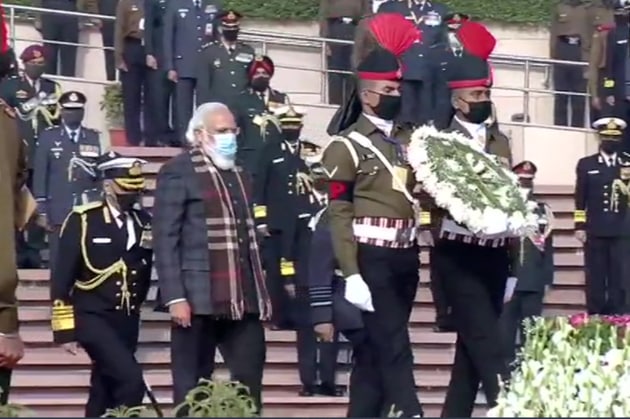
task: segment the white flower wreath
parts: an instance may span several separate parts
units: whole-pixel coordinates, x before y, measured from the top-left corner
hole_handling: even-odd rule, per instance
[[[419,127],[413,134],[408,150],[408,159],[418,181],[422,183],[424,189],[435,201],[438,206],[448,211],[455,222],[463,225],[475,235],[484,236],[494,236],[498,235],[518,237],[528,235],[537,228],[537,217],[533,211],[538,204],[528,200],[519,185],[517,176],[498,161],[496,157],[485,152],[479,143],[458,132],[442,132],[430,126]]]

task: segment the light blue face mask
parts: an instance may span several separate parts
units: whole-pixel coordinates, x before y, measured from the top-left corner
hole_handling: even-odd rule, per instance
[[[222,133],[218,134],[213,135],[215,141],[217,153],[224,157],[229,158],[234,157],[237,151],[237,147],[236,134],[232,133]]]

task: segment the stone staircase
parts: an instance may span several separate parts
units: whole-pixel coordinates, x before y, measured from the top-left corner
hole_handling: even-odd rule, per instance
[[[14,374],[11,401],[28,407],[37,417],[82,417],[88,391],[90,362],[84,354],[73,356],[54,346],[50,329],[50,303],[48,289],[49,272],[45,270],[21,270],[18,294],[20,305],[21,333],[27,345],[26,356]],[[431,329],[434,316],[431,295],[428,286],[428,258],[425,251],[422,256],[421,284],[409,325],[415,358],[415,373],[420,395],[429,417],[438,417],[448,381],[454,348],[454,334],[434,334]],[[296,397],[299,386],[295,345],[295,333],[286,331],[267,331],[267,363],[264,378],[264,392],[265,416],[286,417],[344,417],[347,399],[322,397],[304,398]],[[548,315],[568,314],[582,310],[584,305],[582,259],[578,242],[573,238],[571,188],[555,186],[542,186],[536,190],[538,195],[551,205],[556,216],[555,255],[556,274],[553,290],[547,295],[545,311]],[[171,402],[171,378],[169,370],[169,320],[164,314],[152,312],[151,302],[155,297],[155,286],[149,294],[149,302],[143,312],[138,359],[144,366],[146,380],[153,388],[159,401],[168,409]],[[151,162],[144,167],[150,182],[145,204],[150,208],[153,203],[152,191],[155,186],[155,175],[165,160],[178,153],[179,149],[155,149],[128,148],[117,150],[126,155],[141,157]],[[339,384],[348,382],[348,353],[346,348],[340,352]],[[479,398],[475,416],[484,415],[483,398]],[[218,355],[218,377],[228,376]]]

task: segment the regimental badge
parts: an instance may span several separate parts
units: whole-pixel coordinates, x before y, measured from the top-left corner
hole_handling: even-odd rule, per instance
[[[215,59],[214,63],[213,63],[216,68],[220,68],[221,66],[221,61],[218,57],[217,59]]]
[[[78,101],[78,95],[74,92],[69,95],[69,100],[73,102],[74,102]]]
[[[138,161],[137,160],[129,170],[129,175],[132,176],[139,176],[142,174],[142,170],[141,163]]]
[[[205,13],[208,14],[213,14],[217,12],[217,7],[213,5],[207,5],[205,9]]]

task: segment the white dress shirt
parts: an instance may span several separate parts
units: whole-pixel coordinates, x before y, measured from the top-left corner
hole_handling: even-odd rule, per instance
[[[390,136],[392,132],[394,123],[391,121],[387,121],[381,118],[363,113],[363,114],[367,119],[387,136]]]
[[[612,167],[616,165],[617,153],[613,153],[612,155],[607,154],[602,151],[600,154],[602,157],[605,163],[608,167]]]
[[[64,125],[65,130],[68,135],[68,138],[72,139],[76,144],[78,141],[81,129],[80,127],[74,130]],[[74,133],[74,138],[73,136]]]
[[[127,213],[126,214],[127,241],[126,250],[130,250],[137,241],[134,223],[131,215]],[[118,228],[122,228],[122,221],[120,218],[121,212],[108,203],[109,210],[116,223]]]
[[[480,145],[485,149],[486,144],[487,132],[487,127],[485,123],[477,124],[462,120],[455,116],[455,120],[464,128],[465,128],[471,138],[479,142]]]

